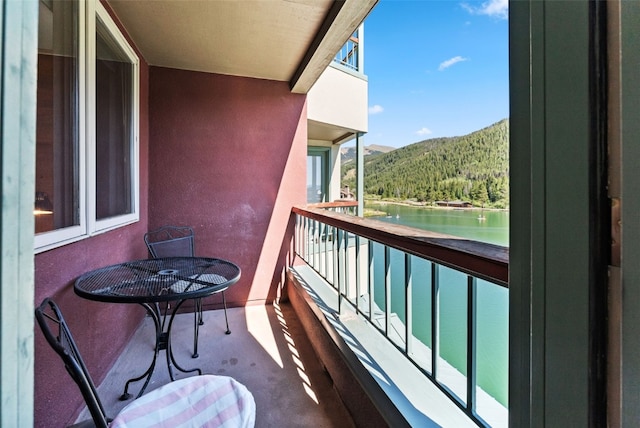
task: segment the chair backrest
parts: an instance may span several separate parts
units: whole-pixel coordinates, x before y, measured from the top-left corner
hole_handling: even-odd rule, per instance
[[[188,227],[166,226],[156,230],[148,232],[143,237],[152,258],[175,257],[179,257],[183,256],[187,257],[194,256],[194,233],[192,228]]]
[[[35,311],[36,319],[48,343],[63,360],[65,367],[72,378],[79,387],[96,426],[102,428],[108,427],[108,421],[94,384],[84,363],[67,325],[57,304],[49,298],[45,298],[41,304]]]

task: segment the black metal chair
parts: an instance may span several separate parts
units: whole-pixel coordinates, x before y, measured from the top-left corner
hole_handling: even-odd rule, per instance
[[[151,257],[155,258],[174,257],[190,257],[195,255],[194,233],[192,228],[188,227],[174,226],[164,226],[156,230],[148,232],[144,235],[144,239]],[[204,324],[203,319],[202,299],[196,299],[194,310],[194,351],[192,357],[197,359],[198,355],[198,344],[199,326]],[[226,300],[224,290],[219,291],[222,296],[226,326],[225,334],[230,334],[227,313]]]
[[[120,426],[135,427],[137,419],[146,422],[152,421],[158,424],[152,426],[175,426],[175,412],[178,410],[187,426],[189,418],[197,422],[199,427],[204,419],[211,422],[206,426],[217,426],[226,423],[236,426],[253,427],[255,420],[255,402],[252,395],[245,386],[231,378],[224,376],[205,375],[189,377],[166,384],[142,396],[125,407],[113,420],[108,418],[89,373],[60,310],[56,303],[51,298],[45,298],[41,304],[35,311],[35,317],[48,343],[62,359],[68,372],[80,390],[93,420],[93,425],[86,421],[74,426],[95,426],[101,428]],[[232,391],[236,411],[229,412],[229,400],[220,400],[220,388]],[[166,412],[169,405],[174,406],[172,412]],[[185,394],[189,394],[191,399],[184,400]]]
[[[81,357],[65,321],[57,305],[51,299],[46,298],[35,312],[36,319],[45,337],[49,344],[63,360],[66,368],[68,372],[74,381],[79,387],[96,426],[100,428],[108,426],[109,420],[100,401],[95,387],[87,369]]]

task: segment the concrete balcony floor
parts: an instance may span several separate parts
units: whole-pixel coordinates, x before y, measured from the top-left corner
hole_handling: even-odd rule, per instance
[[[242,308],[232,308],[228,310],[231,335],[225,335],[224,314],[222,310],[204,311],[204,325],[200,327],[199,358],[193,359],[191,355],[193,348],[193,312],[176,315],[172,329],[172,345],[177,362],[186,369],[200,367],[204,374],[215,374],[233,377],[245,385],[253,394],[257,406],[256,427],[354,427],[354,423],[333,388],[331,379],[321,365],[293,309],[287,304],[271,306],[250,306]],[[123,407],[131,401],[119,401],[126,380],[139,375],[145,371],[153,356],[154,328],[151,318],[146,316],[126,348],[98,388],[98,392],[108,415],[112,417]],[[165,351],[160,351],[155,371],[146,392],[169,382]],[[143,382],[136,382],[129,391],[136,395]],[[86,408],[78,420],[90,419]],[[177,378],[191,376],[177,371]]]

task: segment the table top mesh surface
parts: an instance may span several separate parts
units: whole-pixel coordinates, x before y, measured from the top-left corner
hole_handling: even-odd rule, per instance
[[[74,290],[79,296],[98,301],[144,303],[187,299],[204,297],[223,290],[236,282],[240,276],[240,268],[231,262],[219,259],[195,257],[175,257],[132,261],[105,267],[86,273],[76,280]]]

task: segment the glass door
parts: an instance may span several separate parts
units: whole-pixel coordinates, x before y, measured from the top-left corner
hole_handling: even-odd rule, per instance
[[[307,203],[316,203],[329,201],[327,192],[328,188],[328,158],[329,148],[309,148],[307,158]]]

